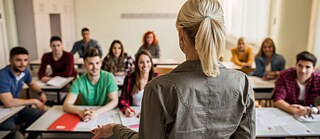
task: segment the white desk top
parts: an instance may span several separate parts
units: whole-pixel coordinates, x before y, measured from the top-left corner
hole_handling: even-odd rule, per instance
[[[5,106],[0,106],[0,123],[1,123],[9,118],[23,109],[25,106],[20,106],[8,108],[3,107]]]
[[[275,86],[275,80],[266,81],[259,77],[253,76],[248,76],[249,80],[249,81],[254,89],[273,89]]]
[[[57,106],[54,106],[45,113],[30,126],[26,129],[26,131],[30,131],[47,132],[69,132],[71,131],[50,131],[46,129],[58,118],[63,114],[65,113],[63,110],[62,106],[58,105],[60,106],[55,105]],[[120,118],[118,112],[120,110],[116,109],[109,112],[107,113],[112,113],[112,118],[115,123],[121,123]],[[90,127],[82,127],[78,126],[81,124],[78,124],[78,125],[74,131],[71,132],[87,132],[89,133],[91,131]],[[90,107],[93,108],[95,107]]]
[[[320,136],[320,122],[316,123],[304,123],[300,122],[297,120],[291,115],[277,108],[259,108],[257,109],[256,110],[256,136],[259,137],[303,137]]]
[[[38,86],[42,89],[51,90],[51,89],[53,90],[57,89],[61,89],[68,84],[75,78],[73,77],[69,77],[65,79],[67,80],[58,86],[53,86],[47,85],[38,80],[38,78],[34,77],[33,76],[33,80],[35,80]],[[28,89],[28,85],[24,84],[23,89]]]
[[[182,63],[184,61],[180,61],[175,59],[152,59],[154,65],[178,65]]]

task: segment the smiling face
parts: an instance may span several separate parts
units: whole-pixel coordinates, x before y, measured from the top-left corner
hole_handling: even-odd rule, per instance
[[[19,54],[14,56],[10,59],[10,63],[15,73],[16,72],[24,72],[26,69],[28,65],[28,55],[26,54]]]
[[[315,67],[314,67],[312,62],[311,61],[299,60],[296,64],[296,68],[297,80],[301,82],[299,83],[304,83],[311,77],[313,72],[315,71]]]
[[[245,49],[245,45],[244,41],[239,41],[237,47],[238,51],[244,51]]]
[[[265,56],[267,57],[271,57],[274,52],[274,48],[273,48],[272,44],[268,43],[269,42],[264,42],[262,48],[262,50]]]
[[[152,33],[151,33],[147,35],[146,40],[148,45],[152,45],[153,41],[154,41],[154,37]]]
[[[114,43],[114,45],[112,47],[112,52],[115,58],[119,58],[121,54],[122,50],[121,45],[118,43]]]
[[[149,73],[152,66],[152,63],[150,58],[146,55],[143,54],[139,56],[138,62],[138,66],[140,73]]]
[[[93,77],[94,76],[98,76],[100,75],[101,61],[101,60],[99,56],[95,56],[93,57],[87,57],[84,62],[84,65],[88,73],[88,75]]]

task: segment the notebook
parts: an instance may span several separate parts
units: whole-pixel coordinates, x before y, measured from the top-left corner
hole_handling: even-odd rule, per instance
[[[48,85],[55,86],[59,86],[66,82],[68,80],[66,78],[58,76],[56,76],[54,77],[47,82],[46,84]]]
[[[294,116],[298,121],[306,123],[320,122],[320,115],[318,115],[312,114],[312,116],[313,118],[306,116],[307,117],[303,116]]]
[[[72,114],[66,113],[62,115],[56,120],[48,127],[48,130],[54,130],[69,131],[73,131],[76,127],[80,121],[80,117],[77,117],[79,116]]]

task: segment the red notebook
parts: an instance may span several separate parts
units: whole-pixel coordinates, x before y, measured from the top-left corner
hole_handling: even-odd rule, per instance
[[[48,130],[54,130],[69,131],[73,131],[75,129],[77,125],[80,121],[80,117],[77,117],[79,116],[72,114],[66,113],[62,115],[48,127]]]

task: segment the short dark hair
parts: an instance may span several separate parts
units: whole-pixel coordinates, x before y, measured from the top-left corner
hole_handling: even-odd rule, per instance
[[[88,28],[84,27],[86,28],[82,28],[81,32],[85,32],[86,31],[90,32]]]
[[[309,61],[313,63],[313,66],[315,66],[317,62],[317,58],[311,53],[307,51],[304,51],[302,52],[298,54],[297,53],[296,59],[296,63],[299,63],[297,62],[301,60],[305,61]]]
[[[92,57],[99,56],[100,58],[100,56],[99,52],[97,48],[90,48],[86,50],[84,54],[83,59],[84,60],[88,57]]]
[[[54,41],[58,41],[62,42],[61,38],[58,36],[52,36],[50,40],[50,44],[51,43]]]
[[[17,46],[13,48],[10,50],[10,59],[12,59],[15,55],[24,54],[29,55],[28,51],[26,51],[28,50],[21,46]]]

